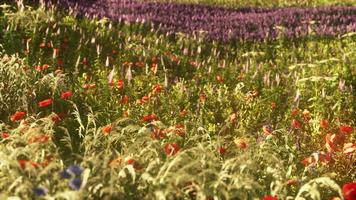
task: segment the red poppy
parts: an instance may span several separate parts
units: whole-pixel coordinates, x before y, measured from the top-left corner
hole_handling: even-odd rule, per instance
[[[109,134],[112,130],[113,127],[112,124],[109,124],[105,126],[102,128],[102,130],[105,136]]]
[[[347,183],[343,185],[342,190],[343,195],[345,199],[346,200],[356,200],[356,182],[349,182],[351,183]]]
[[[151,97],[145,96],[144,96],[139,100],[140,104],[144,104],[149,102],[150,98]]]
[[[204,93],[200,93],[199,98],[200,102],[204,103],[206,100],[206,95]]]
[[[154,114],[149,114],[151,115],[147,115],[142,118],[142,121],[145,122],[150,122],[158,119],[156,115]]]
[[[45,70],[49,68],[50,66],[47,64],[43,64],[42,66],[42,70]]]
[[[40,135],[39,137],[38,135],[37,141],[40,143],[45,143],[51,140],[51,137],[47,135]]]
[[[31,138],[30,136],[27,142],[28,144],[32,144],[36,142],[36,136],[32,136]]]
[[[235,145],[240,149],[246,149],[248,145],[245,139],[239,138],[238,138],[234,140]]]
[[[278,197],[276,196],[267,195],[269,196],[265,196],[260,200],[278,200]]]
[[[24,169],[25,168],[28,161],[29,160],[18,160],[18,162],[21,168]]]
[[[35,70],[38,71],[42,71],[42,66],[38,66],[40,65],[36,66],[35,65]]]
[[[297,121],[299,120],[293,119],[292,124],[291,122],[291,126],[295,129],[300,129],[302,126],[301,122]]]
[[[224,147],[220,147],[219,146],[218,151],[220,154],[220,155],[224,155],[226,153],[227,149]]]
[[[341,133],[346,134],[351,134],[353,131],[353,127],[346,125],[341,125],[339,129]]]
[[[274,109],[278,106],[277,105],[276,102],[271,102],[271,108]]]
[[[307,166],[308,165],[317,163],[319,161],[324,164],[326,164],[332,160],[331,154],[330,153],[326,153],[320,152],[322,153],[315,153],[311,156],[307,158],[302,161],[302,164]]]
[[[48,99],[41,101],[38,103],[39,107],[46,107],[52,105],[53,101],[53,99]]]
[[[29,138],[28,140],[28,144],[32,144],[37,142],[40,143],[45,143],[51,140],[51,137],[47,135],[37,135],[39,136],[34,136]]]
[[[38,163],[33,161],[29,161],[30,164],[35,168],[39,167],[39,164]]]
[[[48,166],[50,162],[52,162],[54,158],[52,157],[54,156],[46,156],[44,160],[43,161],[42,163],[41,161],[41,165],[44,166]]]
[[[121,101],[119,101],[123,104],[125,104],[129,103],[129,96],[125,95],[121,98]]]
[[[290,179],[285,183],[288,185],[297,185],[299,181],[296,179]]]
[[[130,66],[134,63],[126,61],[122,64],[125,66]]]
[[[304,161],[303,159],[301,163],[306,166],[312,164],[316,163],[316,159],[313,157],[308,157],[304,159]]]
[[[309,111],[305,109],[303,112],[303,118],[306,123],[310,121],[311,118],[310,113]]]
[[[331,161],[332,159],[332,154],[328,153],[324,153],[322,152],[318,154],[319,158],[318,156],[319,161],[323,163],[327,163]]]
[[[119,89],[123,89],[124,87],[124,81],[122,80],[118,80],[118,81],[117,85]]]
[[[327,129],[329,125],[329,124],[328,120],[324,119],[323,119],[321,120],[320,121],[320,127],[324,129]]]
[[[176,143],[169,143],[165,144],[164,148],[164,152],[165,152],[167,156],[171,156],[177,154],[179,152],[180,148],[178,144]]]
[[[2,132],[1,134],[1,138],[5,139],[9,137],[10,135],[10,134],[6,132]]]
[[[37,71],[41,71],[45,70],[49,68],[49,65],[47,64],[45,64],[41,66],[35,66],[35,68]]]
[[[159,84],[158,84],[154,86],[153,89],[153,93],[156,94],[161,92],[163,87]]]
[[[69,98],[73,96],[73,92],[71,91],[65,91],[67,92],[62,92],[61,95],[61,99],[63,99],[64,100]]]
[[[300,110],[298,108],[294,108],[291,113],[292,117],[294,117],[298,115]]]
[[[126,163],[130,165],[134,164],[136,161],[133,159],[129,159],[129,161],[128,159]]]
[[[132,165],[135,170],[139,170],[142,169],[142,168],[139,163],[135,160],[133,159],[129,159],[129,161],[128,159],[126,163],[129,165]]]
[[[24,112],[16,111],[15,114],[12,115],[10,119],[13,123],[14,122],[20,120],[24,118],[26,114],[26,112]]]
[[[129,117],[129,112],[128,111],[124,111],[123,114],[124,117]]]

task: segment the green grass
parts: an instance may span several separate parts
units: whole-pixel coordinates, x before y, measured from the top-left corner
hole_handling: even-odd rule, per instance
[[[293,40],[281,39],[267,43],[237,43],[223,44],[196,39],[185,35],[167,36],[157,33],[146,25],[130,24],[116,24],[106,20],[76,19],[66,13],[42,9],[18,11],[6,9],[0,15],[0,140],[0,197],[18,196],[23,199],[37,198],[31,189],[43,186],[50,191],[45,198],[53,197],[61,199],[187,199],[259,199],[266,195],[277,195],[281,199],[294,199],[299,196],[314,199],[328,199],[341,195],[341,185],[355,180],[355,160],[341,150],[345,143],[355,143],[355,132],[345,135],[345,142],[335,143],[332,162],[324,162],[322,157],[314,164],[304,166],[301,162],[316,152],[327,152],[324,139],[328,133],[343,136],[339,129],[342,125],[355,127],[355,98],[353,94],[356,74],[356,35],[352,33],[338,38],[321,38],[312,36]],[[79,164],[84,171],[79,177],[84,181],[80,190],[70,189],[68,184],[71,180],[63,179],[57,174],[71,164]],[[176,143],[181,147],[176,155],[167,155],[164,148],[167,143]],[[25,121],[11,121],[11,116],[17,111],[26,111]],[[48,98],[54,99],[54,103],[48,107],[40,108],[37,103]],[[158,119],[152,122],[143,122],[143,117],[154,112]],[[67,100],[61,99],[61,93],[70,90],[74,95]],[[67,116],[55,124],[56,113],[63,113]],[[36,66],[48,64],[50,68],[37,72]],[[108,76],[113,72],[114,86],[108,85]],[[323,128],[320,124],[321,119],[328,120],[330,126]],[[24,168],[20,166],[17,160],[30,160]],[[301,123],[301,128],[292,127],[293,119]],[[267,124],[272,129],[269,136],[263,129]],[[121,102],[125,94],[130,98],[127,104]],[[82,86],[95,84],[97,88],[87,89]],[[123,88],[118,87],[117,80],[124,80]],[[52,54],[55,48],[59,49],[59,57]],[[145,96],[150,97],[146,104],[141,98]],[[10,134],[9,138],[2,138],[5,132]],[[87,58],[88,65],[83,64],[83,58]],[[162,91],[157,90],[157,85],[162,86]],[[157,65],[157,71],[151,68]]]

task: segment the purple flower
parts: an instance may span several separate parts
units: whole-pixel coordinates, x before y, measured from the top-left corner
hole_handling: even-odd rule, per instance
[[[71,178],[72,175],[71,174],[66,171],[68,170],[64,170],[60,172],[59,175],[63,178],[67,179]]]
[[[48,192],[49,191],[45,188],[39,187],[35,188],[34,187],[33,192],[38,196],[45,196]]]
[[[335,6],[311,8],[300,8],[296,7],[282,8],[251,8],[229,9],[225,8],[201,5],[191,5],[171,3],[166,3],[146,2],[131,0],[97,0],[93,1],[83,0],[58,0],[57,3],[61,6],[67,8],[75,8],[76,13],[80,16],[99,17],[105,17],[120,22],[125,21],[135,23],[143,20],[147,23],[152,25],[160,30],[170,34],[176,32],[182,32],[193,35],[199,35],[200,30],[203,30],[207,39],[226,42],[230,40],[249,40],[256,41],[273,40],[279,37],[285,37],[290,38],[307,36],[312,33],[323,36],[336,36],[348,32],[356,31],[356,8],[351,6]]]
[[[69,182],[69,187],[74,190],[79,190],[81,186],[82,182],[83,181],[79,178],[74,178],[73,180]]]
[[[82,172],[83,171],[80,166],[76,165],[72,165],[67,168],[67,172],[77,175],[80,175]]]

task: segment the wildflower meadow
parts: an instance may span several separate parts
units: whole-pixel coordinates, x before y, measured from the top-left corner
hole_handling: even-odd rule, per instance
[[[273,1],[189,0],[0,0],[0,199],[18,200],[27,199],[66,200],[97,199],[110,200],[350,200],[356,200],[356,3],[350,0]]]

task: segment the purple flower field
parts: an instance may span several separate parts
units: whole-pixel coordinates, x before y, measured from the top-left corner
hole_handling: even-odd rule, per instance
[[[142,2],[127,0],[90,0],[92,1],[57,0],[61,6],[75,8],[79,15],[83,15],[105,17],[117,21],[142,22],[150,22],[159,27],[163,31],[169,33],[181,32],[190,34],[203,31],[208,39],[217,40],[225,42],[233,39],[250,40],[257,41],[274,39],[282,35],[289,38],[305,36],[312,33],[321,36],[336,36],[344,33],[356,31],[356,7],[328,7],[306,8],[251,8],[231,9],[201,5],[192,5],[168,3]]]

